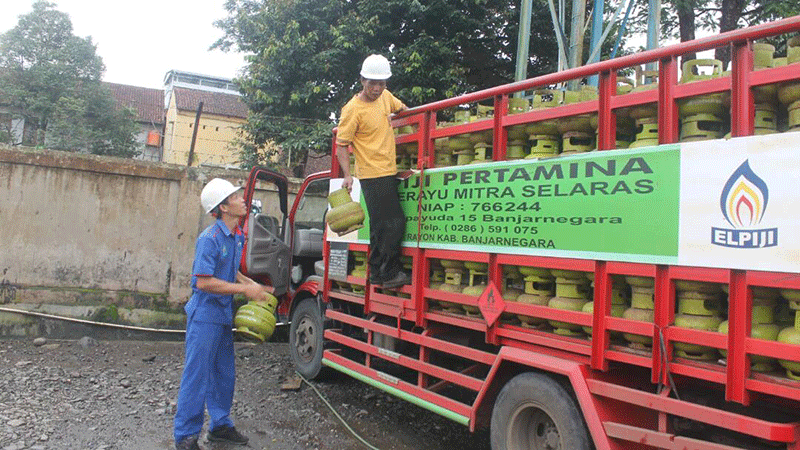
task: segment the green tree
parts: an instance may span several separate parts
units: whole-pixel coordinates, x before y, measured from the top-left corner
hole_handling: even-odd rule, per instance
[[[661,34],[664,39],[679,38],[681,42],[695,39],[696,31],[701,30],[707,32],[720,33],[768,22],[795,15],[800,14],[800,4],[795,0],[662,0]],[[633,27],[634,31],[644,31],[646,23],[647,0],[638,0],[639,10]],[[716,48],[714,57],[722,61],[725,68],[730,61],[730,47]],[[786,44],[781,38],[774,42],[779,48]],[[694,54],[686,55],[684,59],[694,59]]]
[[[216,23],[225,34],[214,46],[224,50],[233,48],[250,54],[244,74],[237,80],[251,112],[242,139],[244,164],[266,163],[271,154],[266,143],[274,142],[287,154],[283,157],[302,164],[309,151],[330,152],[331,129],[341,108],[360,88],[358,73],[362,59],[372,53],[379,53],[391,59],[393,75],[388,86],[396,96],[411,106],[513,81],[519,17],[519,0],[364,0],[349,2],[334,0],[227,0],[228,17]],[[545,0],[536,0],[535,10],[544,12],[533,16],[528,74],[532,76],[553,71],[557,60],[557,46]]]
[[[0,35],[0,100],[30,125],[43,132],[45,139],[25,143],[33,145],[46,145],[65,150],[87,150],[93,153],[128,157],[138,154],[134,137],[136,127],[130,111],[116,109],[108,91],[103,88],[100,81],[105,68],[90,37],[82,38],[74,35],[70,18],[67,14],[56,10],[54,4],[38,0],[30,13],[20,16],[18,24],[12,29]]]

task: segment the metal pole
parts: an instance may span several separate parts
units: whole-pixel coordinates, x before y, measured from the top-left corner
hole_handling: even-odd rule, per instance
[[[570,33],[570,44],[569,63],[571,69],[583,65],[582,57],[583,47],[583,32],[585,20],[585,0],[573,0],[572,17]],[[577,90],[579,85],[580,80],[569,80],[568,85],[570,90]]]
[[[590,48],[593,50],[601,45],[603,40],[601,37],[603,22],[604,4],[604,0],[595,0],[592,13],[592,24],[590,44]],[[598,76],[594,75],[589,78],[588,84],[592,86],[597,86],[598,80]],[[591,57],[587,62],[589,64],[599,61],[600,57],[598,51],[595,56]]]
[[[559,17],[562,17],[557,14],[553,0],[548,0],[551,17],[556,34],[557,42],[559,51],[558,68],[557,73],[564,69],[564,64],[567,60],[566,49],[565,51],[566,41]]]
[[[198,130],[200,117],[201,117],[203,106],[203,101],[199,102],[199,103],[194,124],[194,127],[187,162],[187,166],[191,166],[194,155],[195,146]]]
[[[658,42],[661,14],[661,0],[649,0],[648,11],[647,51],[658,48]],[[654,71],[658,68],[656,62],[646,63],[646,70]]]
[[[527,69],[529,58],[529,49],[532,3],[533,0],[521,0],[519,28],[515,77],[515,81],[520,81],[527,78]],[[521,91],[514,94],[515,97],[520,97],[525,93]]]
[[[562,21],[561,20],[566,17],[566,0],[559,0],[558,19],[558,30],[562,37],[563,41],[562,45],[565,45],[562,49],[562,54],[559,55],[559,72],[563,70],[568,69],[568,60],[566,52],[566,46],[565,29]]]
[[[598,40],[599,41],[597,45],[592,46],[592,51],[589,58],[588,63],[599,62],[599,56],[602,46],[602,44],[606,39],[618,17],[624,5],[624,1],[625,0],[621,1],[614,14],[612,19],[605,29],[602,33]],[[633,0],[629,0],[629,4],[631,4]]]
[[[615,57],[619,48],[623,34],[625,33],[626,29],[627,22],[634,3],[632,0],[629,0],[625,15],[619,28],[615,44],[611,54],[611,58]]]

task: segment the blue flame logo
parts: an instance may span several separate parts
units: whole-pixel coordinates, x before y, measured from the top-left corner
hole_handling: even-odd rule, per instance
[[[768,203],[769,194],[767,184],[751,170],[749,160],[745,160],[732,175],[724,186],[720,199],[720,207],[725,218],[733,227],[740,228],[757,226],[761,221]]]
[[[723,187],[720,198],[720,208],[725,219],[734,229],[729,229],[712,227],[712,243],[720,246],[740,248],[759,248],[777,246],[777,228],[763,229],[755,229],[761,222],[765,213],[769,198],[769,192],[766,182],[754,173],[749,164],[749,160],[745,160],[733,173]]]

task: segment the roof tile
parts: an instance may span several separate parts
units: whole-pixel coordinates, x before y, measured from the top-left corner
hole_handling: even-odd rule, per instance
[[[164,115],[164,90],[148,88],[105,82],[103,84],[109,89],[113,97],[118,105],[132,108],[136,114],[136,121],[155,124],[164,124],[165,120]]]
[[[247,118],[248,112],[248,108],[238,95],[175,87],[174,92],[177,109],[184,111],[196,111],[200,102],[203,101],[203,112],[205,113],[226,116],[230,117]]]

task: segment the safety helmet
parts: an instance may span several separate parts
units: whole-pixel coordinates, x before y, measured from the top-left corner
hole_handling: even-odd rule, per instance
[[[379,80],[383,80],[387,79],[391,76],[390,63],[385,57],[381,55],[374,54],[369,56],[364,60],[360,74],[364,79]]]
[[[213,209],[219,205],[232,194],[240,189],[227,180],[219,178],[214,178],[206,184],[201,193],[201,204],[206,213],[210,213]]]

